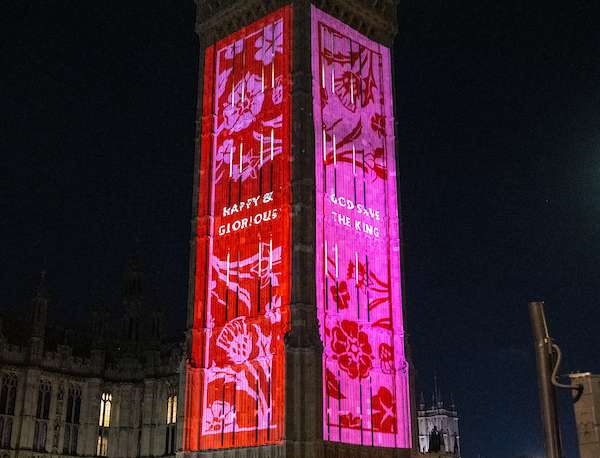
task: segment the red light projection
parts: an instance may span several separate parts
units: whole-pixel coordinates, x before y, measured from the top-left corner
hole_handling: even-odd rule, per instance
[[[184,449],[193,450],[238,447],[279,442],[284,438],[284,336],[288,329],[290,290],[291,191],[290,187],[291,7],[284,7],[208,48],[205,55],[200,168],[199,173],[192,355],[187,371]]]
[[[316,267],[317,303],[323,349],[323,433],[325,440],[372,446],[409,448],[411,440],[407,365],[405,356],[401,290],[400,257],[390,59],[388,49],[370,40],[336,19],[312,6],[312,60],[315,139],[316,207]]]

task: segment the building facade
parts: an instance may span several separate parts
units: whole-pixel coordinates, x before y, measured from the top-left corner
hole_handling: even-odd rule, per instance
[[[588,373],[575,373],[570,375],[571,381],[573,385],[583,385],[583,391],[581,396],[574,404],[574,412],[577,431],[580,458],[595,458],[600,456],[600,375]]]
[[[52,313],[48,308],[48,295],[43,275],[32,302],[31,320],[20,321],[3,315],[0,337],[0,458],[34,458],[66,456],[121,458],[174,456],[176,451],[179,369],[181,358],[181,343],[164,341],[161,332],[161,315],[159,309],[146,301],[143,294],[141,270],[136,262],[132,262],[126,279],[121,308],[125,316],[115,320],[102,308],[94,308],[92,322],[88,329],[81,329],[77,332],[57,328],[47,322]]]
[[[426,454],[444,454],[444,456],[461,457],[459,423],[458,412],[453,401],[445,402],[438,389],[436,383],[431,400],[431,404],[427,405],[422,394],[417,412],[417,416],[419,440],[419,452]]]

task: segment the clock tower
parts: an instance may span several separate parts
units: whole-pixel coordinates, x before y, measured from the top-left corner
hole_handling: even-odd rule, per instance
[[[396,0],[198,0],[196,28],[201,46],[185,368],[182,372],[181,455],[220,457],[408,457],[412,446],[409,374],[405,349],[395,133],[390,49],[396,29]]]

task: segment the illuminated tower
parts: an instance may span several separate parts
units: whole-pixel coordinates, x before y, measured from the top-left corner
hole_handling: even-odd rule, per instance
[[[197,28],[201,53],[188,315],[187,356],[182,384],[183,401],[180,455],[223,456],[252,457],[408,456],[411,445],[410,404],[403,324],[397,184],[390,48],[396,28],[395,0],[198,0]]]

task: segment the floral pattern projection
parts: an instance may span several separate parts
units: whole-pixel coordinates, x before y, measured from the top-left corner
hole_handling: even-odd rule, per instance
[[[324,436],[326,440],[356,444],[404,448],[411,447],[407,365],[404,350],[396,176],[389,50],[369,40],[344,24],[313,7],[312,12],[312,56],[314,113],[316,148],[317,226],[317,300],[323,346],[324,402]]]
[[[198,210],[194,312],[192,338],[192,357],[188,364],[184,449],[197,450],[265,444],[282,441],[284,428],[284,356],[283,337],[288,328],[290,285],[290,135],[290,86],[291,8],[285,7],[208,48],[205,56],[201,147],[198,189]]]

